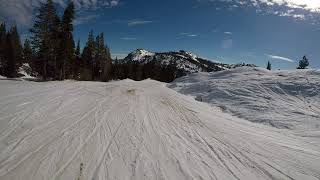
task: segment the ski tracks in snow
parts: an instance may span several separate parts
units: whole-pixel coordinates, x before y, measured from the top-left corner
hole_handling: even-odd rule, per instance
[[[203,103],[197,102],[192,97],[187,97],[167,88],[163,83],[150,80],[139,82],[127,80],[116,82],[107,83],[89,82],[76,82],[68,81],[62,82],[40,83],[1,81],[0,94],[1,105],[0,130],[0,179],[77,179],[81,180],[128,179],[132,180],[153,179],[197,179],[201,180],[212,179],[320,179],[320,146],[309,142],[287,131],[252,123],[222,112]],[[10,88],[17,88],[21,90],[10,92]],[[25,90],[29,92],[20,93]],[[15,95],[20,92],[19,96]]]

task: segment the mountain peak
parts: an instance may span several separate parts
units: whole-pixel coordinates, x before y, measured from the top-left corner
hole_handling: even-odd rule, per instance
[[[189,52],[182,50],[180,50],[179,53],[191,58],[191,59],[195,60],[199,57],[191,52]]]
[[[139,61],[143,59],[145,59],[146,56],[152,56],[156,54],[154,53],[153,53],[144,49],[136,49],[136,50],[132,52],[127,56],[129,56],[131,60],[135,61]]]

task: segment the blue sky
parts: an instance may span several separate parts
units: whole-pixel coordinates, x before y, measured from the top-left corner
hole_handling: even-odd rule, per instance
[[[291,69],[296,67],[299,59],[305,54],[310,59],[312,68],[320,68],[320,1],[315,0],[187,0],[74,0],[77,8],[77,16],[75,30],[75,38],[81,40],[83,45],[86,41],[88,32],[92,29],[97,33],[104,32],[107,42],[111,49],[113,56],[123,57],[134,49],[143,48],[152,51],[169,51],[183,49],[194,53],[202,57],[226,63],[252,63],[265,67],[268,60],[273,64],[273,68]],[[27,30],[32,23],[32,16],[40,0],[0,0],[0,20],[18,23],[21,32],[27,36]],[[58,9],[62,9],[68,1],[62,0],[55,0]]]

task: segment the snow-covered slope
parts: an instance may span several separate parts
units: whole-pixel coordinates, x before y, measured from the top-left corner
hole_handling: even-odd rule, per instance
[[[286,128],[303,131],[309,135],[313,133],[320,137],[320,71],[312,70],[276,71],[270,71],[259,68],[242,67],[215,73],[202,73],[194,74],[178,79],[169,86],[184,94],[192,95],[198,99],[218,107],[239,117],[255,122],[266,124],[280,128]]]
[[[134,51],[129,54],[130,58],[134,61],[140,61],[146,58],[147,58],[147,56],[151,57],[155,55],[156,54],[143,49],[138,49]]]
[[[242,179],[246,180],[269,179],[302,179],[315,180],[320,178],[320,145],[311,141],[310,137],[299,137],[284,129],[279,129],[247,121],[223,112],[218,108],[212,107],[205,103],[197,102],[192,97],[188,97],[166,87],[164,83],[148,80],[137,82],[129,80],[108,83],[90,82],[75,82],[71,81],[35,83],[36,82],[0,80],[0,180],[30,179],[34,180],[43,179],[49,180],[60,179],[102,180],[131,179],[143,180],[158,179],[189,179],[210,180],[219,179],[223,180]],[[236,73],[229,74],[230,77],[237,77]],[[314,80],[310,77],[309,82],[313,84]],[[220,73],[221,81],[225,80]]]

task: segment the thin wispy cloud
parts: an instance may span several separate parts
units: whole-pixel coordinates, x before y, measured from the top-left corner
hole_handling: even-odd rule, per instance
[[[269,6],[274,6],[276,5],[281,6],[285,6],[291,8],[299,8],[311,11],[319,11],[320,9],[320,1],[316,0],[246,0],[248,1],[240,0],[209,0],[207,1],[214,2],[228,2],[233,3],[233,7],[248,5],[259,7],[264,6],[262,5]],[[206,0],[196,0],[199,2],[203,2]]]
[[[42,3],[46,1],[44,0],[0,0],[0,20],[18,24],[18,25],[29,26],[32,24],[32,21],[34,13],[36,8],[40,7],[41,2]],[[83,10],[94,10],[102,8],[108,8],[115,7],[120,5],[120,0],[71,0],[74,2],[76,9],[80,11]],[[69,1],[70,0],[53,0],[53,2],[57,5],[61,7],[65,7]],[[81,22],[81,20],[77,22]]]
[[[245,0],[195,0],[199,3],[203,2],[207,2],[216,3],[214,2],[223,3],[228,3],[230,8],[232,9],[236,7],[254,7],[256,8],[258,13],[267,14],[271,14],[286,17],[291,17],[296,19],[303,20],[309,18],[313,19],[315,15],[319,15],[320,13],[320,0]]]
[[[95,21],[99,16],[100,15],[92,14],[91,15],[81,16],[77,17],[74,22],[74,25],[78,25],[85,24],[89,22]]]
[[[137,40],[137,38],[133,37],[122,37],[120,38],[121,40],[132,41]]]
[[[128,26],[132,26],[143,25],[153,23],[153,21],[147,20],[132,20],[128,22]]]
[[[185,32],[179,34],[180,36],[191,37],[196,37],[200,36],[197,34]]]
[[[267,57],[272,59],[284,61],[294,63],[292,62],[296,62],[295,61],[289,58],[275,55],[267,54],[266,55]]]

